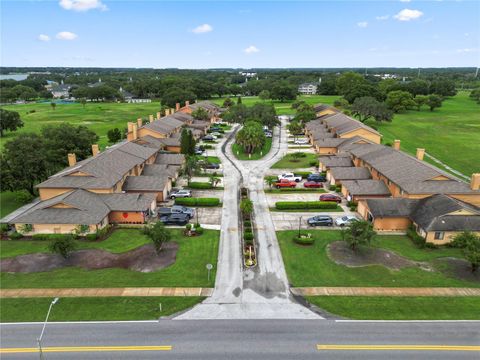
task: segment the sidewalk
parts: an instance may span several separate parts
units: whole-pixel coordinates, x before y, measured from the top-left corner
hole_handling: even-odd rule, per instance
[[[297,288],[291,288],[291,292],[295,295],[304,296],[397,296],[401,297],[414,296],[480,296],[480,288],[419,288],[397,287],[301,287]]]
[[[0,298],[19,298],[42,297],[137,297],[160,296],[189,297],[197,296],[210,297],[214,289],[210,288],[193,288],[171,287],[158,287],[154,288],[144,287],[139,288],[60,288],[56,289],[52,288],[38,289],[4,289],[0,290]]]

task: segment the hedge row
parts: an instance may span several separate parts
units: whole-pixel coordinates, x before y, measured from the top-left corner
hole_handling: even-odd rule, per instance
[[[283,201],[281,202],[276,202],[275,205],[276,209],[281,210],[285,210],[306,209],[336,209],[338,205],[334,202],[311,201]]]
[[[220,202],[220,198],[177,198],[175,201],[175,205],[191,206],[208,207],[214,207],[219,206]]]
[[[190,182],[189,184],[188,182],[188,187],[192,189],[211,189],[213,188],[212,184],[211,184],[207,182]]]
[[[313,237],[307,238],[309,237],[295,237],[294,240],[297,244],[304,245],[311,245],[314,243],[314,239]]]

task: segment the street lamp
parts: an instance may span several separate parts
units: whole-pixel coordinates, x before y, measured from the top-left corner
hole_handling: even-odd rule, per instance
[[[44,359],[43,358],[42,346],[41,343],[46,326],[52,307],[58,302],[59,298],[57,297],[55,298],[54,298],[50,304],[43,326],[40,336],[37,340],[37,341],[39,352],[40,359]]]

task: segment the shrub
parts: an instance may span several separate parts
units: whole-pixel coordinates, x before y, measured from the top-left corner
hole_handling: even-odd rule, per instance
[[[220,199],[218,198],[179,198],[175,199],[175,205],[189,206],[210,207],[214,207],[219,205],[220,203]]]
[[[193,225],[189,223],[187,224],[186,225],[186,230],[191,230],[192,226]]]
[[[23,238],[23,235],[21,233],[14,231],[16,232],[11,233],[9,236],[10,239],[13,240],[17,240]]]
[[[318,160],[311,160],[310,162],[309,160],[309,165],[312,166],[318,167],[319,165],[319,164]]]
[[[252,233],[252,229],[249,227],[245,227],[244,229],[244,233]]]
[[[201,235],[204,233],[204,229],[202,227],[198,226],[199,227],[195,227],[195,230],[196,234]]]
[[[330,191],[335,191],[336,189],[336,185],[330,185],[329,188]]]
[[[286,210],[307,209],[336,209],[338,205],[334,202],[311,201],[282,201],[280,202],[276,202],[275,207],[279,210]]]
[[[22,190],[15,192],[15,195],[16,201],[22,204],[26,204],[30,202],[34,199],[34,196],[29,193],[29,192],[25,190]]]
[[[208,149],[213,149],[213,146],[209,144],[206,144],[202,145],[203,149],[207,150]]]
[[[245,245],[250,246],[248,245],[253,245],[253,237],[250,239],[244,239]]]
[[[294,242],[301,245],[312,245],[314,242],[315,241],[313,237],[298,237],[298,236],[294,238]]]
[[[212,184],[211,184],[207,182],[189,182],[188,185],[189,188],[194,189],[211,189],[213,188]]]
[[[306,178],[312,173],[310,172],[296,172],[294,173],[296,176],[300,176],[305,179]]]
[[[336,192],[341,192],[342,186],[340,185],[338,186],[336,186],[335,189]]]
[[[251,233],[244,233],[244,240],[246,241],[253,240],[253,234]]]
[[[76,244],[75,244],[73,236],[69,235],[67,235],[53,240],[51,244],[49,246],[49,250],[53,253],[55,253],[60,255],[65,259],[69,257],[70,253],[76,249]]]
[[[422,237],[416,233],[416,231],[413,226],[410,226],[408,230],[407,231],[407,235],[418,248],[425,248],[426,244],[426,242],[425,238]]]
[[[97,239],[98,238],[96,233],[92,233],[94,234],[87,234],[85,237],[86,240],[89,241],[96,241]]]
[[[251,226],[251,221],[249,220],[245,220],[244,223],[243,222],[245,228],[250,228]]]
[[[326,171],[322,171],[321,173],[320,171],[320,175],[324,177],[326,177]]]
[[[63,239],[72,235],[66,234],[35,234],[33,235],[32,236],[32,240],[41,241],[50,240],[54,240]]]

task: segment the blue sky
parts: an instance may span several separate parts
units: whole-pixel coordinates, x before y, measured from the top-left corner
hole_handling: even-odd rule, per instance
[[[209,1],[125,1],[79,0],[23,1],[3,0],[1,6],[1,62],[3,66],[49,66],[190,68],[247,67],[419,67],[480,66],[480,1],[417,1],[413,0],[371,1],[263,1]]]

